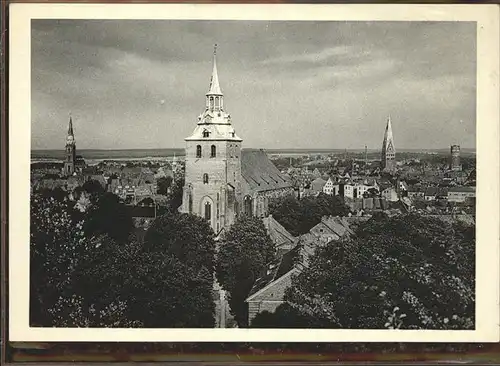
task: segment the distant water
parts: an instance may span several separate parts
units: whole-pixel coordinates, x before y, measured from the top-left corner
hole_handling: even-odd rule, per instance
[[[110,150],[88,149],[77,149],[77,154],[82,156],[87,160],[103,160],[107,159],[112,160],[126,160],[137,159],[135,160],[162,158],[168,159],[174,156],[182,157],[186,154],[184,148],[172,148],[168,149],[130,149]],[[269,154],[294,155],[321,154],[340,153],[346,152],[345,149],[264,149]],[[57,150],[31,150],[31,160],[59,160],[64,159],[65,153],[63,149]],[[433,152],[441,154],[445,153],[449,153],[449,149],[398,149],[399,152],[411,152],[416,153],[420,152],[425,153]],[[361,153],[365,149],[348,149],[347,153]],[[461,153],[474,153],[475,149],[462,148]],[[367,152],[371,153],[381,151],[378,149],[368,149]],[[251,151],[256,149],[247,149]]]
[[[95,160],[110,159],[122,160],[131,159],[163,158],[167,158],[175,156],[184,156],[186,151],[182,148],[177,149],[137,149],[117,150],[77,149],[77,154],[82,156],[85,159]],[[63,149],[59,150],[31,150],[31,159],[41,159],[39,160],[48,159],[63,159],[65,155],[65,151]]]

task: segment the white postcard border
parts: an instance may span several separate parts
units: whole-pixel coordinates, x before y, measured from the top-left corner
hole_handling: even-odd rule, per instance
[[[498,8],[494,5],[292,5],[279,4],[259,5],[187,4],[10,4],[9,113],[9,248],[9,341],[108,341],[147,342],[151,341],[190,342],[378,342],[498,342],[500,337],[499,312],[500,273],[499,268],[499,98],[499,27]],[[30,19],[150,19],[267,20],[416,21],[476,21],[477,25],[477,204],[476,228],[477,238],[476,273],[476,331],[384,330],[236,329],[139,329],[87,328],[29,328],[29,259],[30,131],[31,83],[30,79],[31,41]]]

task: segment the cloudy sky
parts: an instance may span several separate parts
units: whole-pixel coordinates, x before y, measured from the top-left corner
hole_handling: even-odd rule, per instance
[[[210,80],[213,44],[218,43],[217,60],[221,87],[225,96],[225,106],[245,147],[280,148],[380,148],[387,116],[392,117],[396,148],[445,148],[454,142],[466,147],[475,147],[476,45],[475,23],[364,22],[172,21],[128,21],[32,20],[32,149],[58,149],[64,145],[69,113],[72,112],[78,148],[126,149],[184,147],[184,138],[191,133],[203,108]]]

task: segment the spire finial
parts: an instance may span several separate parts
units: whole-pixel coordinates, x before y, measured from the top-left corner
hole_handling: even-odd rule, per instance
[[[217,43],[215,43],[214,46],[214,54],[213,52],[214,56],[216,55],[217,47]]]

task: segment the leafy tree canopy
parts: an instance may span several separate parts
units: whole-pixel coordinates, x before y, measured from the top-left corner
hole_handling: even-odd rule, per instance
[[[167,176],[165,177],[161,177],[157,179],[158,194],[165,195],[167,195],[168,190],[171,186],[173,181],[173,179],[171,176]]]
[[[33,195],[31,205],[31,269],[30,324],[36,326],[93,327],[214,327],[213,271],[213,234],[206,223],[201,224],[201,232],[208,232],[207,244],[201,246],[202,256],[190,252],[197,246],[185,241],[171,244],[171,249],[186,243],[187,251],[164,251],[142,246],[132,237],[121,243],[105,235],[86,236],[84,229],[85,223],[73,221],[66,204],[55,199]],[[194,261],[196,257],[207,259],[206,247],[212,248],[212,268],[205,266],[202,260]],[[173,233],[183,232],[183,225],[170,225]],[[180,218],[181,222],[190,218]]]
[[[275,256],[275,248],[261,220],[261,219],[251,216],[240,216],[222,238],[220,248],[217,257],[216,273],[218,281],[224,289],[228,291],[229,295],[229,304],[237,322],[240,327],[246,326],[248,319],[248,312],[246,303],[244,302],[253,286],[256,279],[260,277],[267,264],[273,260]]]
[[[340,197],[321,193],[316,197],[306,197],[300,200],[293,196],[288,196],[272,200],[269,206],[270,212],[276,220],[286,228],[292,235],[297,236],[307,233],[310,229],[320,222],[323,216],[344,216],[348,214],[349,210]]]
[[[90,237],[94,236],[107,235],[112,239],[122,243],[126,242],[134,229],[133,221],[129,210],[124,204],[120,202],[119,197],[112,193],[107,192],[102,195],[89,209],[85,219],[84,229],[86,236]]]
[[[156,218],[146,233],[144,241],[144,250],[151,252],[158,252],[173,256],[186,265],[197,268],[205,267],[211,273],[213,273],[214,267],[215,245],[214,234],[207,221],[200,217],[188,214],[182,214],[170,211],[165,214]]]
[[[474,328],[475,292],[474,282],[475,244],[474,229],[460,224],[448,224],[436,219],[411,214],[389,218],[382,215],[372,219],[358,228],[356,237],[342,242],[333,242],[317,251],[311,258],[308,268],[295,278],[293,286],[286,291],[285,299],[289,305],[307,318],[310,327],[356,328],[370,329],[389,328],[424,329],[470,329]]]

